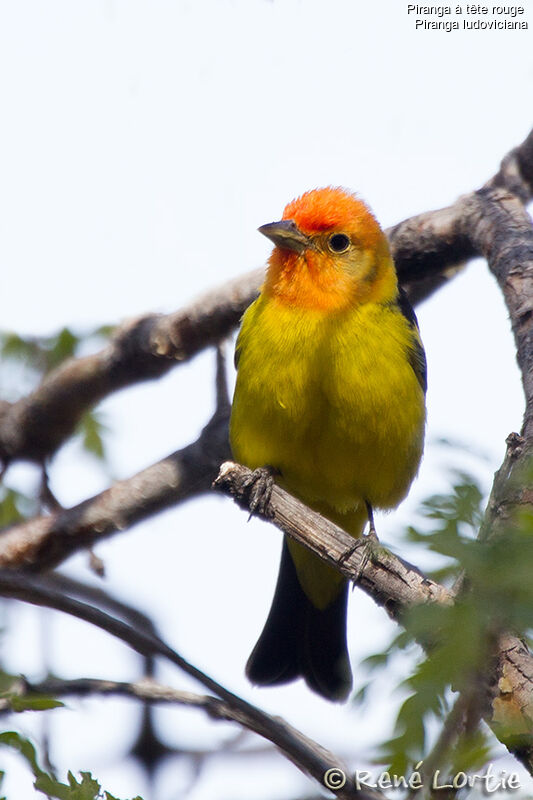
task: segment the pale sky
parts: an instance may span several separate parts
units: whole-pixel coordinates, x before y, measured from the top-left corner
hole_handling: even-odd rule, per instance
[[[480,185],[495,172],[502,156],[525,137],[533,123],[533,52],[531,31],[418,31],[402,0],[328,0],[168,0],[0,1],[0,259],[1,327],[25,333],[48,333],[66,324],[84,330],[146,312],[175,310],[205,290],[265,262],[270,246],[256,227],[279,218],[285,204],[304,190],[329,184],[349,186],[370,204],[383,226],[448,203]],[[163,635],[191,661],[265,709],[279,713],[322,744],[363,766],[376,737],[389,735],[393,701],[387,695],[363,711],[328,705],[299,685],[271,691],[250,688],[242,674],[246,658],[264,622],[276,576],[281,537],[271,528],[247,518],[225,499],[213,496],[164,514],[96,548],[108,570],[107,588],[154,614]],[[503,456],[505,436],[520,427],[523,404],[506,313],[494,280],[480,260],[418,312],[429,368],[427,449],[418,480],[402,509],[380,521],[380,534],[389,545],[424,496],[449,485],[445,465],[475,469],[487,487]],[[101,408],[114,435],[109,440],[114,476],[126,477],[193,439],[212,411],[213,355],[208,352],[161,380],[106,400]],[[51,732],[61,743],[51,754],[59,769],[90,769],[117,797],[148,793],[141,774],[121,760],[137,710],[121,701],[70,703],[70,709],[51,714]],[[239,781],[240,763],[214,759],[188,797],[192,800],[273,800],[312,790],[291,765],[279,758],[254,762],[253,775]],[[51,614],[46,617],[54,638],[53,669],[60,674],[136,678],[137,659],[101,633]],[[109,478],[68,444],[51,467],[53,486],[63,504],[72,504],[107,486]],[[358,592],[352,593],[349,636],[357,689],[359,659],[385,643],[395,628]],[[235,731],[179,710],[161,711],[162,731],[169,742],[207,747]],[[13,670],[38,676],[39,618],[32,610],[16,612],[20,635],[6,638],[7,664]],[[157,800],[174,800],[188,780],[187,770],[176,764],[159,775]],[[13,758],[5,791],[20,800],[35,796]],[[469,452],[452,453],[434,443],[441,436],[464,443]],[[161,677],[173,685],[199,689],[174,670],[164,669]],[[33,480],[33,472],[21,465],[7,476],[12,485]],[[81,555],[65,565],[76,575],[92,581]],[[426,556],[410,548],[408,559],[422,565]],[[533,6],[528,0],[525,17],[533,26]],[[470,454],[477,448],[488,455],[485,463]],[[36,721],[14,720],[30,732]]]

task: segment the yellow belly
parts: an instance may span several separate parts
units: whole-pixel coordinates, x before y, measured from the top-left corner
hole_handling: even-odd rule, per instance
[[[397,308],[370,303],[336,314],[289,308],[262,296],[245,313],[238,344],[238,372],[229,433],[235,459],[253,469],[267,464],[281,470],[280,485],[354,535],[359,535],[366,519],[365,500],[377,508],[394,508],[404,497],[418,469],[422,452],[425,417],[424,395],[409,360],[413,332]],[[310,559],[290,546],[302,584],[306,591],[303,562]],[[315,558],[317,571],[324,566]]]

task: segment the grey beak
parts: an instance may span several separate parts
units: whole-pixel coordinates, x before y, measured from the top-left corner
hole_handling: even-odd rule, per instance
[[[290,220],[282,220],[282,221],[270,223],[259,227],[258,231],[267,237],[277,246],[283,249],[289,249],[300,253],[310,246],[310,241],[306,235],[298,228],[294,221]]]

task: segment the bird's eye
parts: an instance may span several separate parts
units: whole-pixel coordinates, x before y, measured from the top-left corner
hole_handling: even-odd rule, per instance
[[[343,253],[347,251],[350,245],[350,238],[346,234],[340,233],[335,234],[331,235],[328,241],[328,246],[331,251],[335,253]]]

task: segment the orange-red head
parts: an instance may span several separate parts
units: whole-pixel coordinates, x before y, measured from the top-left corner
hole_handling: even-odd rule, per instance
[[[364,202],[342,188],[328,187],[309,191],[287,205],[281,221],[262,226],[259,230],[276,244],[269,261],[269,266],[264,291],[286,304],[318,310],[338,310],[369,301],[386,302],[394,298],[397,292],[396,275],[386,238],[376,220]]]

